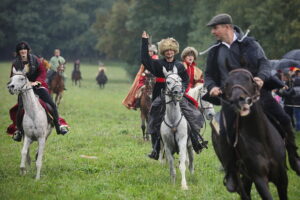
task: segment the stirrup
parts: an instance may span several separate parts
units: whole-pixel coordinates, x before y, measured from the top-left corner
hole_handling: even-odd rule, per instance
[[[18,130],[16,131],[15,131],[12,137],[13,140],[19,142],[21,142],[22,138],[22,134],[23,136],[22,131]]]

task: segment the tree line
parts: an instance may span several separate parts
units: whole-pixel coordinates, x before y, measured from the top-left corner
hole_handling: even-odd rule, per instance
[[[228,13],[233,17],[233,22],[245,31],[251,29],[250,35],[255,37],[262,45],[268,57],[272,59],[279,58],[289,50],[299,48],[300,44],[300,17],[299,13],[300,1],[296,0],[254,0],[250,1],[244,0],[124,0],[75,0],[71,1],[65,0],[16,0],[12,2],[8,0],[3,0],[0,6],[0,51],[6,59],[11,54],[17,41],[22,40],[28,41],[36,52],[46,55],[52,55],[53,48],[61,48],[66,58],[102,58],[122,60],[127,62],[126,70],[133,75],[138,69],[140,53],[140,40],[142,31],[145,30],[150,33],[152,43],[156,43],[166,37],[173,37],[180,42],[180,51],[187,46],[194,46],[200,51],[204,50],[214,43],[214,39],[210,33],[210,29],[205,25],[213,15],[220,13]],[[198,62],[203,66],[205,58],[200,56]]]

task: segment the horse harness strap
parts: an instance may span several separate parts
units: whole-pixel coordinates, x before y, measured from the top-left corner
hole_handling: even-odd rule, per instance
[[[181,116],[179,120],[175,125],[171,125],[166,122],[165,117],[163,120],[164,123],[170,128],[173,133],[176,133],[177,132],[177,128],[179,125],[183,117],[183,115],[181,112]]]

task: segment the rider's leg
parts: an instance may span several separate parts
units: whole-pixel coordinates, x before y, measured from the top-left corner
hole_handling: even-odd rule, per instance
[[[225,184],[228,191],[232,192],[236,191],[237,186],[236,167],[236,161],[235,154],[233,146],[233,141],[235,129],[234,125],[236,120],[236,116],[237,116],[234,111],[231,107],[225,104],[225,106],[223,103],[222,107],[220,119],[220,142],[221,150],[220,152],[222,160],[220,160],[223,166],[225,171],[224,184]]]
[[[203,116],[199,110],[185,98],[184,97],[180,103],[180,106],[183,114],[187,120],[191,128],[190,134],[192,145],[196,153],[200,153],[200,152],[205,146],[207,149],[207,141],[205,141],[199,133],[201,128],[202,128],[205,121],[204,117]]]
[[[152,151],[148,156],[153,159],[158,160],[159,156],[160,148],[160,128],[163,117],[165,111],[165,107],[163,104],[163,100],[159,97],[157,97],[152,103],[149,113],[149,120],[147,130],[148,132],[151,136],[152,146],[153,150]]]
[[[278,104],[269,92],[263,92],[261,96],[261,101],[263,106],[266,111],[274,117],[275,117],[278,122],[280,123],[286,134],[285,136],[286,142],[286,147],[288,154],[289,162],[291,166],[291,167],[300,177],[300,160],[299,156],[297,152],[297,147],[295,141],[295,136],[291,122],[289,115],[285,112],[284,111],[282,107]]]
[[[67,133],[68,131],[68,130],[65,126],[61,126],[59,123],[59,117],[58,113],[57,108],[51,97],[47,91],[47,90],[43,88],[39,88],[34,90],[37,95],[45,102],[49,104],[52,108],[53,122],[56,129],[57,134],[63,134],[63,135]]]
[[[15,132],[13,136],[13,140],[20,142],[22,139],[23,134],[24,136],[24,132],[22,124],[23,118],[24,115],[22,109],[23,111],[23,104],[21,95],[18,95],[18,108],[16,116],[16,125],[18,130],[16,131]]]

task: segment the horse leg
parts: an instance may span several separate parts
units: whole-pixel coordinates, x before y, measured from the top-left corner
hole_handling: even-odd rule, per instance
[[[28,167],[29,169],[31,165],[30,149],[31,148],[28,148],[28,151],[26,159],[26,164]]]
[[[244,176],[242,178],[242,182],[244,186],[245,192],[248,197],[248,199],[251,199],[251,194],[252,182],[253,184],[252,180]]]
[[[165,151],[166,157],[169,163],[170,171],[171,180],[172,184],[176,185],[175,184],[176,176],[176,171],[174,165],[174,157],[170,149],[170,146],[169,145],[165,143],[164,146],[165,144]]]
[[[273,199],[271,195],[269,190],[267,178],[265,177],[256,177],[254,180],[254,181],[256,188],[262,199],[267,200],[271,200]]]
[[[188,157],[189,163],[188,161],[189,166],[189,170],[191,174],[194,174],[194,154],[193,149],[191,144],[189,144],[191,145],[187,144]]]
[[[146,129],[145,122],[145,118],[141,109],[141,128],[143,133],[143,137],[144,141],[146,140],[146,136],[145,129]]]
[[[25,134],[24,138],[23,149],[22,147],[21,153],[21,157],[20,172],[21,175],[25,175],[26,173],[26,164],[25,164],[27,160],[28,155],[26,154],[29,154],[29,147],[31,143],[32,142],[30,138],[28,138]]]
[[[188,186],[187,185],[185,173],[186,169],[185,163],[187,158],[186,159],[187,153],[187,134],[186,132],[186,137],[181,138],[181,139],[182,140],[178,141],[179,151],[180,162],[179,167],[181,174],[182,178],[181,183],[181,188],[184,190],[188,190]]]
[[[275,184],[277,188],[277,190],[279,197],[280,200],[286,200],[288,199],[287,195],[288,179],[287,172],[286,174],[285,166],[282,166],[281,172],[279,176],[280,178]]]
[[[41,138],[39,138],[38,143],[38,154],[36,162],[36,166],[37,170],[36,175],[36,180],[39,180],[40,178],[40,173],[42,165],[42,161],[45,145],[45,138],[43,137]]]

